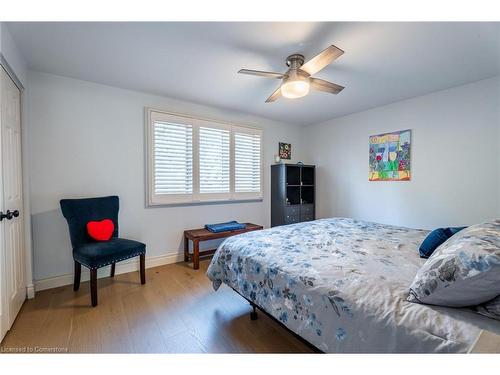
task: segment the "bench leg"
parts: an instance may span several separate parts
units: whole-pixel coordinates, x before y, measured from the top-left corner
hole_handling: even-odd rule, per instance
[[[189,260],[189,240],[185,235],[184,237],[184,262],[188,262]]]
[[[115,263],[112,263],[111,266],[110,277],[114,277],[115,275]]]
[[[199,241],[195,240],[193,242],[193,268],[194,270],[198,270],[199,268]]]

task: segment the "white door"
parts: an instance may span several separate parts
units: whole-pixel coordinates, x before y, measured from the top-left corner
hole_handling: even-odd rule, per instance
[[[25,253],[22,211],[23,203],[21,144],[21,92],[3,68],[1,68],[1,89],[0,144],[1,188],[0,208],[2,212],[0,226],[0,240],[4,239],[0,245],[4,265],[0,269],[2,294],[0,338],[4,336],[5,332],[10,329],[26,297],[26,286]]]

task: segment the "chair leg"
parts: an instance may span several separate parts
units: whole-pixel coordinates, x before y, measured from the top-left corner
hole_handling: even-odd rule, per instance
[[[140,257],[140,271],[141,283],[143,286],[146,282],[145,264],[145,254],[141,254]]]
[[[110,277],[114,277],[115,273],[115,263],[112,263],[111,266],[111,270]]]
[[[97,293],[97,269],[91,269],[90,272],[90,276],[91,280],[90,284],[91,290],[91,297],[92,307],[93,307],[97,306],[98,302]]]
[[[75,267],[74,278],[74,291],[78,291],[80,286],[81,274],[81,264],[76,261],[74,263]]]

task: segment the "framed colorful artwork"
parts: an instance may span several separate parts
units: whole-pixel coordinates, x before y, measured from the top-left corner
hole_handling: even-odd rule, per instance
[[[369,181],[408,181],[411,177],[410,149],[411,143],[411,130],[403,130],[395,132],[376,135],[369,137]]]
[[[291,144],[287,143],[279,142],[279,157],[282,159],[291,159]]]

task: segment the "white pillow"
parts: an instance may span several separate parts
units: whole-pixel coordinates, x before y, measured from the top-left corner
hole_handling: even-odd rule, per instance
[[[474,306],[488,301],[500,295],[500,219],[472,226],[457,233],[439,246],[418,272],[411,286],[408,301],[427,304],[457,307]]]

